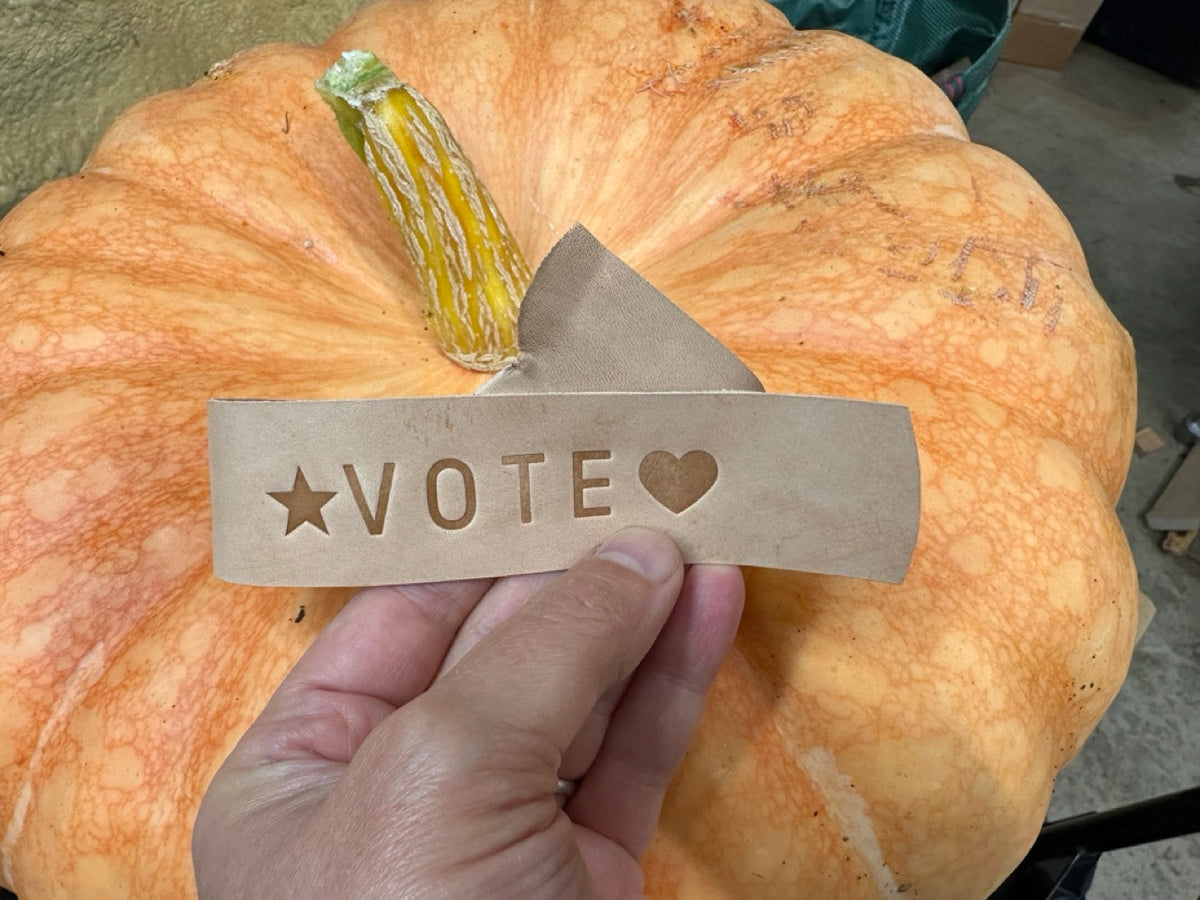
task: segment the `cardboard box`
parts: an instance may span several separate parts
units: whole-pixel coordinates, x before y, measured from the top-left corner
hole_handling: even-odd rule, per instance
[[[1046,68],[1059,69],[1066,63],[1100,5],[1102,0],[1021,0],[1014,15],[1009,36],[1001,52],[1001,58],[1007,61]]]
[[[1063,67],[1083,35],[1084,29],[1070,26],[1018,12],[1014,17],[1009,35],[1001,51],[1001,59],[1020,64],[1059,70]]]
[[[1101,0],[1022,0],[1018,5],[1018,12],[1023,15],[1032,16],[1051,22],[1074,28],[1085,29],[1101,5]]]

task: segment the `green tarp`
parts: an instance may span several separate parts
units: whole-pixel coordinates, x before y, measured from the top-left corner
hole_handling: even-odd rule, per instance
[[[981,100],[989,76],[998,60],[1000,49],[1009,27],[1009,0],[771,0],[797,28],[823,28],[841,31],[861,38],[889,53],[907,60],[937,80],[954,101],[965,120]]]

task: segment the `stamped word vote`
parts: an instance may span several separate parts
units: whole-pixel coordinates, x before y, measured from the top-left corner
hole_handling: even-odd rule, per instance
[[[352,501],[367,536],[382,537],[395,502],[419,508],[433,525],[447,532],[467,528],[475,521],[482,501],[475,466],[457,457],[442,457],[421,468],[419,497],[396,497],[398,462],[388,461],[379,468],[379,484],[366,483],[356,464],[342,464],[344,484],[328,490],[313,487],[302,467],[297,465],[290,489],[265,492],[281,506],[280,524],[286,537],[306,525],[329,536],[330,530],[323,511],[338,496]],[[611,449],[570,450],[570,477],[561,483],[546,484],[534,474],[548,463],[546,452],[504,453],[489,463],[509,472],[509,489],[483,498],[483,504],[505,507],[509,516],[524,525],[533,525],[535,509],[559,507],[575,519],[612,516],[612,497],[624,493],[612,490]],[[703,450],[691,450],[680,457],[662,449],[645,454],[637,469],[638,483],[648,496],[675,515],[681,514],[706,495],[717,481],[718,466],[714,456]]]

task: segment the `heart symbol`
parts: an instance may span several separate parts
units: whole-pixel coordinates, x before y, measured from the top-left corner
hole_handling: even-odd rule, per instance
[[[663,506],[677,514],[681,513],[705,495],[715,482],[718,474],[717,461],[708,453],[701,450],[692,450],[679,459],[671,453],[659,450],[649,453],[642,461],[639,468],[640,481],[652,497]]]

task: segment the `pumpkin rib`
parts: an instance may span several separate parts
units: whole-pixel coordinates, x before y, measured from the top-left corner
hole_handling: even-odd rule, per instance
[[[62,257],[74,247],[86,243],[89,275],[118,276],[160,288],[178,283],[233,293],[239,287],[243,293],[262,286],[262,280],[251,275],[254,266],[288,271],[296,285],[324,289],[348,299],[356,298],[345,291],[346,273],[333,270],[333,262],[316,258],[300,243],[285,243],[240,224],[227,211],[222,217],[215,202],[203,206],[189,205],[185,214],[142,223],[135,254],[114,243],[105,244],[104,228],[79,222],[77,216],[65,215],[56,219],[54,231],[29,235],[14,227],[8,236],[9,252],[28,265],[63,270]],[[187,195],[165,196],[159,191],[145,189],[121,176],[106,173],[92,178],[107,180],[110,187],[121,187],[120,193],[96,190],[97,200],[109,206],[114,220],[128,211],[160,203],[171,204]],[[203,248],[212,243],[211,236],[239,252],[215,261],[208,256],[188,258],[185,240]],[[395,295],[377,281],[365,298],[379,307],[392,307]],[[155,277],[154,262],[165,253],[180,257],[168,276]],[[343,314],[343,304],[328,303],[328,315]],[[243,275],[228,266],[234,261],[252,267]],[[176,238],[174,231],[186,231],[186,238]]]
[[[0,360],[9,394],[20,386],[22,366],[35,366],[39,381],[51,370],[86,366],[76,377],[90,378],[97,367],[111,373],[161,365],[211,368],[226,357],[213,351],[212,338],[233,339],[241,348],[235,368],[259,372],[259,361],[279,364],[280,349],[294,345],[295,373],[327,367],[329,377],[356,380],[355,368],[379,365],[413,343],[437,350],[425,334],[417,310],[406,310],[395,295],[347,289],[347,272],[335,273],[324,263],[295,259],[293,247],[274,245],[225,227],[230,217],[209,227],[189,211],[170,217],[158,216],[138,236],[132,261],[107,244],[86,253],[87,265],[78,273],[52,261],[68,248],[93,246],[96,232],[110,231],[102,225],[82,225],[69,216],[57,216],[53,231],[24,229],[19,218],[5,234],[12,258],[21,268],[0,269],[0,283],[9,291],[27,290],[33,285],[65,280],[57,275],[68,272],[77,300],[71,306],[49,305],[41,312],[42,328],[26,325],[31,309],[22,310],[26,320],[10,322],[9,332],[18,338],[17,353]],[[202,260],[183,264],[166,276],[138,262],[170,257],[188,243],[171,232],[179,226],[205,249]],[[173,309],[177,317],[167,331],[140,312],[150,298],[161,298],[162,307]],[[154,191],[126,191],[119,181],[109,178],[123,209],[156,200]],[[334,352],[318,349],[306,332],[306,320],[320,322]],[[70,326],[87,310],[107,308],[105,316],[73,331]],[[128,284],[121,296],[109,297],[104,286],[116,277]],[[254,271],[284,269],[286,276],[268,283]],[[226,276],[228,269],[238,270],[252,259],[255,264],[241,275]],[[114,193],[104,188],[98,193],[110,204]],[[294,331],[305,340],[283,342]],[[119,239],[132,238],[125,230]],[[288,371],[278,373],[286,382]]]
[[[180,92],[144,100],[121,115],[85,163],[85,173],[101,171],[164,194],[164,207],[204,215],[216,226],[224,225],[231,238],[242,237],[265,251],[301,251],[301,258],[335,287],[349,278],[359,285],[370,285],[380,300],[415,291],[416,278],[370,184],[339,137],[335,123],[312,86],[327,60],[321,49],[287,45],[272,45],[240,53],[226,62],[219,78],[196,83]],[[262,175],[275,169],[264,161],[293,170],[287,179]],[[222,147],[219,166],[199,148]],[[248,195],[257,197],[253,203],[242,202]]]

